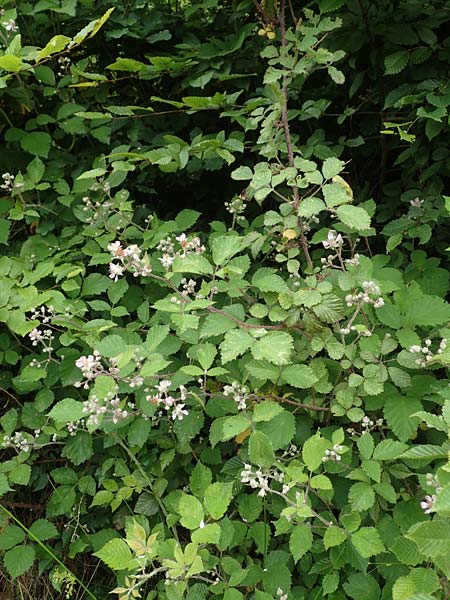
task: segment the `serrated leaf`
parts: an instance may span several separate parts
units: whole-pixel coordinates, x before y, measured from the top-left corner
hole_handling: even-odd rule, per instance
[[[56,421],[60,421],[66,423],[77,421],[85,416],[83,409],[83,403],[71,398],[65,398],[57,403],[51,410],[47,415],[52,418]]]
[[[289,543],[289,548],[293,557],[295,562],[296,562],[310,550],[312,546],[313,538],[311,528],[306,525],[296,525],[290,536]]]
[[[385,547],[376,528],[374,527],[363,527],[353,534],[351,539],[352,543],[359,554],[364,558],[369,558],[380,553],[385,551]]]
[[[420,552],[428,557],[447,556],[450,552],[450,524],[447,520],[437,519],[431,522],[426,521],[412,526],[405,536],[415,542]]]
[[[10,576],[14,579],[28,571],[32,566],[35,559],[35,552],[33,547],[29,545],[19,545],[21,546],[16,546],[6,552],[3,558],[3,563]]]
[[[388,75],[398,74],[405,68],[408,63],[409,55],[408,51],[404,50],[400,50],[389,55],[385,58],[384,67],[385,65],[385,74]]]
[[[202,275],[213,274],[213,268],[209,261],[201,254],[191,253],[184,257],[185,258],[179,257],[175,258],[172,267],[173,272],[190,273]]]
[[[401,396],[397,394],[390,394],[385,403],[384,408],[384,416],[389,426],[397,436],[400,441],[404,442],[413,437],[419,424],[419,419],[412,416],[415,412],[421,410],[422,406],[418,399],[405,396]]]
[[[251,462],[259,466],[266,467],[270,467],[274,460],[274,452],[272,444],[268,436],[262,432],[257,430],[252,432],[249,439],[249,456]]]
[[[33,522],[30,528],[30,532],[40,540],[45,541],[52,538],[57,537],[58,531],[54,524],[49,521],[45,519],[40,519],[34,522]]]
[[[363,231],[370,228],[370,217],[366,210],[358,206],[342,205],[337,208],[336,210],[339,220],[350,228],[359,231]]]
[[[270,332],[255,342],[254,339],[251,348],[251,352],[256,360],[265,360],[276,365],[282,365],[289,362],[289,358],[293,349],[293,340],[290,334],[283,332],[276,331],[274,332]]]
[[[132,555],[129,547],[123,539],[119,538],[116,538],[109,541],[98,551],[93,554],[101,559],[108,567],[114,570],[122,570],[127,568],[132,559]]]
[[[361,511],[367,510],[372,507],[375,502],[375,494],[371,484],[364,482],[360,482],[353,484],[349,491],[349,501],[351,505],[353,510],[360,512]]]
[[[284,411],[284,410],[278,403],[270,401],[264,401],[257,404],[254,409],[252,418],[253,422],[268,421],[272,420],[276,416]]]
[[[419,326],[432,326],[446,323],[450,318],[450,304],[443,299],[437,296],[428,295],[424,295],[416,299],[411,300],[408,304],[406,310],[405,318],[412,327]]]
[[[322,459],[325,455],[325,451],[331,446],[331,443],[320,435],[320,433],[317,433],[313,436],[312,436],[306,440],[303,446],[302,453],[303,460],[307,467],[311,471],[315,471],[319,466],[323,464]]]
[[[329,550],[328,549],[332,547],[337,546],[343,543],[347,538],[347,532],[343,529],[335,526],[331,526],[326,529],[325,534],[323,540],[325,549]]]
[[[236,254],[242,249],[242,238],[235,235],[222,235],[214,238],[211,242],[212,257],[215,265],[224,265]]]
[[[220,345],[221,359],[224,364],[234,359],[243,354],[250,349],[255,340],[245,331],[241,329],[236,329],[226,333],[222,342]]]
[[[204,518],[204,511],[202,505],[198,499],[193,496],[183,493],[183,494],[178,504],[178,509],[177,509],[181,516],[180,523],[185,527],[192,530],[200,527],[200,525]]]
[[[400,457],[407,448],[407,445],[401,442],[389,439],[381,441],[376,447],[373,456],[373,460],[393,460]]]
[[[288,291],[288,287],[286,283],[282,277],[274,273],[272,269],[268,268],[260,268],[255,273],[252,278],[252,284],[260,290],[264,292],[283,292]]]
[[[213,519],[217,520],[223,517],[231,501],[233,494],[233,484],[231,483],[216,482],[208,486],[205,491],[204,498],[204,506]]]
[[[318,378],[311,367],[305,365],[295,364],[284,368],[282,372],[282,379],[288,384],[297,388],[304,389],[312,387],[318,380]]]
[[[0,534],[0,551],[8,550],[21,543],[25,539],[25,535],[24,531],[21,527],[14,525],[8,525]]]

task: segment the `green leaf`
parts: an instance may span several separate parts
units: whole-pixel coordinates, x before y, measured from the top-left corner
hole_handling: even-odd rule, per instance
[[[310,471],[316,471],[323,463],[322,459],[325,455],[325,450],[331,447],[331,443],[320,435],[320,431],[306,440],[303,446],[302,453],[303,460]]]
[[[114,570],[123,570],[127,568],[132,559],[132,555],[129,547],[123,539],[119,538],[116,538],[109,541],[98,551],[92,554],[100,559],[110,568]]]
[[[418,460],[426,460],[430,462],[437,459],[443,459],[448,458],[448,451],[440,446],[428,444],[414,446],[410,448],[401,454],[401,459]]]
[[[118,335],[114,334],[112,335],[108,335],[101,340],[96,344],[96,348],[102,356],[109,358],[113,358],[118,356],[118,355],[126,350],[126,344],[122,337]]]
[[[438,296],[424,295],[416,299],[413,299],[407,304],[405,318],[412,327],[417,326],[432,326],[446,323],[450,318],[450,304]]]
[[[372,487],[369,483],[361,482],[353,484],[349,491],[349,500],[353,510],[358,511],[363,511],[368,509],[374,504],[375,500],[375,494]]]
[[[21,70],[22,66],[22,62],[21,58],[14,55],[8,54],[4,54],[6,55],[0,56],[0,69],[10,72],[17,72]]]
[[[250,461],[253,463],[263,467],[267,467],[271,466],[274,460],[274,452],[272,443],[267,435],[260,431],[253,431],[250,436],[249,441],[249,453]]]
[[[47,58],[53,54],[58,53],[65,49],[67,45],[71,42],[71,38],[63,35],[56,35],[51,38],[44,48],[40,50],[35,59],[36,63],[46,58]]]
[[[288,287],[286,283],[282,277],[274,273],[272,269],[268,268],[259,268],[255,273],[252,278],[252,284],[260,290],[264,292],[283,292],[288,291]]]
[[[389,426],[398,437],[400,441],[404,442],[413,437],[417,430],[420,420],[412,416],[416,412],[421,410],[422,406],[420,402],[417,398],[412,398],[392,393],[387,397],[384,407],[384,414],[386,421]]]
[[[253,172],[252,171],[249,167],[245,166],[240,166],[231,173],[231,176],[233,180],[251,180],[253,176]]]
[[[144,64],[140,61],[130,58],[117,58],[114,63],[109,64],[106,68],[110,70],[116,71],[133,72],[135,73],[147,70],[149,66]]]
[[[22,528],[18,526],[14,525],[8,525],[0,535],[0,551],[8,550],[21,543],[25,538],[25,534]]]
[[[377,445],[373,454],[373,460],[393,460],[400,457],[407,448],[406,444],[391,439],[387,439],[382,441]]]
[[[358,449],[361,454],[362,458],[366,459],[366,460],[371,458],[374,448],[374,442],[373,438],[371,434],[367,432],[365,432],[357,439],[357,443]]]
[[[293,340],[290,334],[283,332],[274,331],[276,332],[270,332],[263,337],[254,342],[251,349],[253,355],[256,360],[266,360],[274,364],[279,365],[287,364],[293,349]]]
[[[223,235],[214,238],[211,243],[211,247],[214,264],[219,265],[224,265],[236,254],[242,249],[242,239],[236,235]]]
[[[368,213],[362,208],[358,206],[343,205],[336,208],[337,215],[341,222],[348,226],[350,228],[359,231],[363,231],[369,229],[370,225],[370,217]]]
[[[58,536],[58,531],[53,523],[45,519],[38,519],[31,524],[30,530],[31,534],[32,534],[41,541],[45,541]]]
[[[331,526],[326,529],[323,539],[324,546],[326,550],[332,547],[337,546],[343,543],[347,538],[347,532],[343,529],[335,526]]]
[[[412,526],[405,536],[415,542],[420,552],[429,557],[447,556],[450,552],[450,524],[447,520],[437,519],[431,522],[427,521]]]
[[[52,142],[52,138],[48,133],[42,132],[30,132],[25,135],[21,138],[20,143],[23,149],[24,150],[36,156],[41,156],[47,158]]]
[[[48,416],[58,421],[66,423],[76,421],[84,417],[85,415],[83,411],[83,404],[71,398],[65,398],[56,404],[51,410],[48,414]]]
[[[221,519],[224,515],[231,501],[233,494],[233,483],[228,483],[217,482],[208,486],[205,491],[204,500],[204,506],[212,518],[216,520]]]
[[[224,339],[220,345],[222,363],[224,364],[236,358],[251,348],[255,341],[254,338],[245,331],[241,329],[236,329],[225,334]]]
[[[285,411],[278,403],[270,401],[264,401],[257,404],[254,409],[252,419],[255,422],[266,421],[270,421],[276,416]]]
[[[295,562],[296,562],[310,550],[312,546],[313,541],[313,537],[312,533],[311,528],[306,525],[296,525],[290,536],[289,543],[289,548],[291,552]]]
[[[381,590],[379,584],[373,576],[367,573],[353,573],[348,579],[348,581],[343,586],[347,595],[354,600],[380,600],[381,594]]]
[[[198,499],[193,496],[183,493],[179,502],[177,510],[181,516],[180,523],[189,530],[198,529],[204,518],[204,511],[202,505]]]
[[[33,547],[29,545],[19,545],[21,546],[16,546],[6,552],[3,558],[3,562],[6,569],[10,576],[14,579],[28,571],[32,566],[35,559],[35,552]]]
[[[334,157],[330,157],[325,160],[323,164],[322,171],[323,175],[325,179],[330,179],[339,174],[343,170],[345,166],[345,162],[338,159]]]
[[[173,272],[190,273],[202,275],[213,274],[213,267],[205,257],[201,254],[191,253],[184,257],[177,257],[174,261],[172,267]]]
[[[281,375],[283,380],[288,384],[294,387],[304,389],[312,387],[318,380],[318,378],[310,366],[295,364],[284,368]]]
[[[392,75],[400,73],[404,69],[408,63],[409,58],[409,54],[407,50],[400,50],[386,56],[384,64],[385,68],[385,75]]]
[[[376,528],[374,527],[362,527],[352,535],[351,539],[354,546],[358,553],[364,558],[369,558],[380,553],[385,551],[385,547]]]
[[[221,417],[213,422],[210,429],[210,440],[213,447],[220,441],[227,441],[249,428],[250,422],[246,416],[242,414],[238,414],[230,417]]]

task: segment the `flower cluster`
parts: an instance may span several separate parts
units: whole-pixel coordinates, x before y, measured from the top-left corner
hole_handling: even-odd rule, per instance
[[[280,588],[277,589],[277,594],[278,600],[288,600],[288,594],[283,592],[284,591]]]
[[[160,241],[156,249],[163,252],[162,257],[158,259],[165,269],[169,269],[173,263],[176,257],[185,258],[188,254],[195,253],[202,254],[205,250],[205,246],[201,244],[201,241],[199,237],[195,236],[189,240],[184,232],[178,236],[174,238],[178,244],[178,248],[176,248],[175,242],[169,237]]]
[[[332,450],[327,449],[325,452],[324,456],[322,458],[322,462],[335,461],[339,462],[342,458],[341,454],[342,454],[345,449],[345,447],[341,445],[337,444],[335,444]]]
[[[2,189],[8,192],[12,192],[15,189],[19,189],[23,187],[23,183],[21,183],[15,182],[15,177],[14,175],[7,172],[2,175],[3,182],[4,183],[0,184],[0,189]]]
[[[67,73],[69,68],[71,64],[71,60],[69,57],[65,56],[60,56],[58,59],[59,71],[58,69],[57,75],[61,77]]]
[[[147,255],[142,256],[142,250],[135,244],[123,248],[120,241],[116,241],[108,245],[108,249],[112,255],[114,259],[118,259],[119,263],[110,262],[109,267],[109,277],[115,281],[127,270],[131,270],[134,276],[146,276],[150,275],[152,271],[149,259]]]
[[[83,402],[83,413],[88,415],[87,421],[87,425],[98,425],[100,421],[100,417],[103,415],[109,416],[114,424],[128,417],[130,413],[122,408],[120,407],[121,401],[117,394],[113,392],[108,393],[103,402],[94,394],[91,395],[89,399]]]
[[[364,304],[372,304],[375,308],[379,308],[384,305],[384,301],[380,294],[380,290],[379,286],[372,281],[363,281],[362,284],[363,291],[356,294],[350,294],[345,297],[346,304],[349,307],[356,305],[362,306]],[[375,299],[371,298],[371,296],[379,296]]]
[[[233,225],[237,221],[242,221],[246,218],[242,214],[245,210],[247,206],[244,200],[246,199],[244,191],[243,193],[229,202],[224,203],[226,209],[233,217]]]
[[[284,479],[284,473],[274,470],[264,470],[258,469],[254,472],[252,464],[245,463],[244,468],[241,472],[240,478],[241,482],[248,485],[253,489],[259,489],[258,496],[263,497],[269,492],[273,490],[270,489],[270,480],[282,483]],[[283,492],[287,493],[290,486],[283,486]],[[287,487],[287,490],[284,489]]]
[[[238,382],[234,381],[231,385],[225,385],[223,390],[223,394],[227,397],[231,397],[236,403],[239,410],[243,410],[247,409],[247,401],[249,397],[249,389]]]
[[[365,415],[361,421],[362,433],[369,432],[374,429],[382,426],[384,422],[382,418],[380,418],[375,421],[371,420],[369,416]],[[347,428],[346,432],[353,435],[357,435],[360,433],[353,428]]]
[[[179,390],[180,397],[177,399],[172,396],[169,392],[172,382],[169,380],[161,380],[155,387],[157,393],[150,393],[146,396],[146,400],[156,405],[162,409],[157,416],[162,417],[164,413],[163,411],[171,412],[171,416],[172,420],[181,420],[189,414],[185,407],[185,401],[187,397],[187,391],[184,385],[180,385]],[[151,390],[145,390],[148,392]]]
[[[414,354],[420,354],[424,356],[415,360],[416,364],[424,368],[437,355],[441,355],[447,347],[447,341],[444,337],[440,342],[436,353],[433,353],[431,349],[432,342],[430,339],[426,339],[423,346],[417,345],[412,345],[409,349],[410,352]]]
[[[14,435],[9,436],[7,435],[3,437],[2,446],[5,448],[15,448],[18,452],[22,451],[26,452],[29,451],[33,444],[33,440],[26,434],[19,431],[14,433]],[[40,433],[39,429],[36,438]]]

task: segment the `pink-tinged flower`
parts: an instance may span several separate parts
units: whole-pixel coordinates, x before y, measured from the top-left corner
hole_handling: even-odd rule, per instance
[[[36,328],[34,328],[28,335],[31,341],[33,346],[36,346],[38,342],[43,341],[44,337],[40,330]]]
[[[113,263],[109,263],[109,269],[110,273],[109,276],[113,281],[117,281],[118,277],[122,275],[124,271],[124,267],[121,265]]]
[[[124,249],[124,255],[130,257],[135,260],[139,260],[141,254],[141,250],[138,245],[134,244],[133,244]]]
[[[107,246],[108,251],[115,257],[119,257],[124,255],[124,251],[121,245],[121,241],[115,241]]]
[[[433,509],[434,503],[436,500],[436,495],[427,495],[424,500],[420,504],[421,508],[423,509],[425,514],[427,514],[431,513]]]

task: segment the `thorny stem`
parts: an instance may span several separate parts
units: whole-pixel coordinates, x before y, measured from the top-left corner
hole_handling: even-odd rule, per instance
[[[285,397],[276,395],[271,393],[265,395],[265,398],[273,399],[279,402],[282,402],[290,404],[299,408],[302,408],[314,411],[328,412],[330,410],[328,407],[312,405],[310,404],[300,403]],[[253,396],[259,400],[260,396]]]
[[[282,79],[282,95],[281,120],[284,132],[288,158],[288,166],[294,167],[294,159],[293,148],[288,119],[288,76],[285,70]],[[308,244],[304,231],[302,218],[298,216],[298,223],[300,230],[300,244],[302,248],[309,268],[313,270],[314,266],[311,257],[309,253]],[[281,0],[279,20],[281,40],[281,44],[284,49],[287,45],[285,16],[286,8],[286,0]],[[293,191],[294,200],[293,204],[295,211],[298,212],[300,201],[298,186],[294,184]]]

